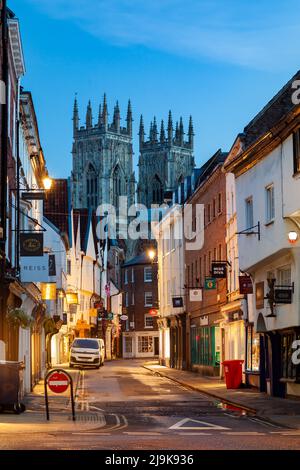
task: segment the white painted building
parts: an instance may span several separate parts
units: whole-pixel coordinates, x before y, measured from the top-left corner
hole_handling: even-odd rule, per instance
[[[236,192],[238,232],[243,232],[239,236],[239,257],[241,269],[252,276],[254,284],[254,295],[253,310],[249,309],[249,325],[247,341],[247,351],[248,361],[260,376],[259,386],[261,390],[276,396],[296,395],[300,394],[299,369],[292,361],[293,341],[300,338],[300,286],[298,281],[300,273],[300,250],[299,243],[300,217],[300,172],[300,106],[292,103],[292,82],[300,77],[298,72],[285,86],[248,125],[236,140],[237,152],[226,162],[225,169],[234,173],[236,178]],[[289,242],[289,234],[293,231],[297,239],[295,243]]]
[[[173,339],[172,330],[176,328],[177,334],[181,335],[186,335],[185,322],[185,299],[184,276],[185,271],[184,258],[184,243],[183,239],[182,206],[179,204],[174,204],[164,215],[158,226],[156,235],[158,251],[158,287],[159,303],[160,307],[158,325],[159,323],[160,346],[159,359],[161,364],[169,366],[181,368],[185,366],[182,362],[183,354],[178,351],[172,351],[178,354],[173,354],[174,358],[178,357],[177,362],[181,362],[175,365],[170,363],[171,353],[171,347],[176,350],[176,344],[183,342]],[[173,304],[175,299],[180,299],[177,304]]]

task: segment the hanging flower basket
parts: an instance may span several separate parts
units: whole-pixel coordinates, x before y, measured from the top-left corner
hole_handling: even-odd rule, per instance
[[[9,308],[6,317],[8,322],[11,326],[20,327],[24,329],[30,328],[33,324],[34,320],[31,316],[26,313],[26,311],[21,308]]]

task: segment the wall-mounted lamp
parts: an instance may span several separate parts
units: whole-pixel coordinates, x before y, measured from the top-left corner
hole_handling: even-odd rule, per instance
[[[297,242],[298,238],[298,233],[294,231],[291,231],[288,233],[288,237],[289,243],[294,244]]]

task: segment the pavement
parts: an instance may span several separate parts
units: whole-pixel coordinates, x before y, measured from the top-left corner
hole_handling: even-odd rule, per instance
[[[26,411],[18,415],[13,413],[6,412],[1,414],[0,425],[0,434],[5,434],[11,430],[12,425],[15,434],[31,433],[58,432],[87,431],[100,428],[104,424],[102,415],[92,415],[86,407],[86,396],[85,385],[83,382],[83,375],[80,370],[70,370],[65,363],[55,368],[61,368],[66,370],[73,378],[75,409],[76,420],[73,422],[70,394],[70,389],[65,392],[58,395],[48,390],[50,420],[48,421],[46,415],[44,384],[44,380],[40,380],[36,385],[31,393],[26,394],[22,401],[26,407]]]
[[[99,369],[69,370],[73,377],[75,388],[76,422],[72,421],[70,401],[67,393],[59,395],[49,394],[50,412],[50,421],[46,420],[43,382],[39,383],[31,394],[27,395],[25,401],[27,407],[25,412],[19,415],[8,413],[0,413],[0,449],[11,450],[24,449],[55,450],[92,450],[97,449],[110,450],[173,450],[223,450],[237,449],[259,450],[296,450],[300,450],[300,429],[289,429],[284,425],[269,422],[273,416],[268,413],[265,399],[261,402],[266,416],[256,414],[257,403],[236,403],[236,398],[228,398],[223,384],[211,379],[205,379],[212,386],[210,391],[198,387],[201,378],[199,375],[160,367],[154,363],[145,365],[145,360],[120,360],[106,361],[104,366]],[[275,411],[286,413],[287,402]],[[245,390],[227,391],[244,396]],[[289,408],[289,418],[297,418]],[[224,394],[220,395],[223,387]],[[260,398],[260,394],[254,392]]]
[[[205,377],[191,371],[186,371],[174,369],[159,365],[158,362],[150,361],[143,364],[145,368],[162,377],[165,377],[179,384],[188,388],[205,394],[215,398],[228,405],[228,409],[234,409],[234,407],[238,407],[265,419],[285,427],[293,429],[300,429],[300,400],[272,397],[253,388],[243,388],[235,390],[234,389],[228,390],[224,381],[214,377]]]

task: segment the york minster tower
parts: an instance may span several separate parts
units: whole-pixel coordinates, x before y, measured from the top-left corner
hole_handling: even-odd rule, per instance
[[[71,180],[72,188],[72,202],[73,208],[88,208],[94,210],[101,204],[108,203],[118,207],[119,196],[127,196],[129,206],[134,202],[135,182],[132,157],[133,153],[132,146],[132,112],[130,100],[128,104],[126,122],[126,126],[121,126],[121,117],[118,101],[115,105],[112,122],[108,123],[108,109],[105,95],[102,103],[99,107],[97,120],[93,123],[92,107],[89,101],[86,113],[85,126],[79,126],[79,116],[77,100],[75,97],[73,113],[73,146],[72,150],[73,164]]]
[[[150,126],[149,140],[145,140],[145,135],[143,119],[141,115],[139,133],[139,146],[140,150],[139,165],[138,202],[143,204],[149,207],[153,204],[162,204],[167,193],[173,191],[183,180],[186,176],[190,176],[195,165],[193,149],[194,145],[194,133],[192,119],[190,116],[187,139],[184,138],[184,127],[182,117],[176,125],[174,133],[172,117],[170,110],[166,131],[162,120],[159,133],[155,117]]]

